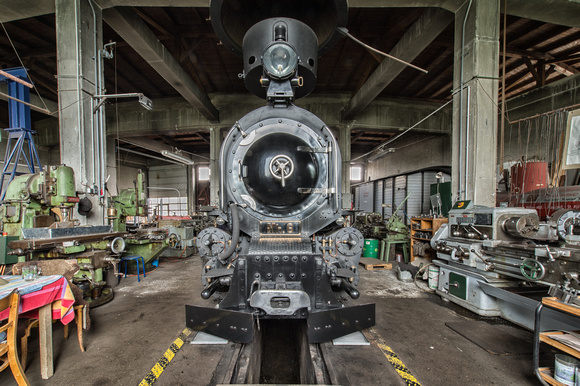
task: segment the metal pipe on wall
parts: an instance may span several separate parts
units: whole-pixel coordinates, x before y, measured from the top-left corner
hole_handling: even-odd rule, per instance
[[[82,106],[82,87],[81,82],[83,72],[81,59],[79,55],[80,49],[80,43],[79,28],[75,28],[76,57],[77,67],[76,65],[77,95],[77,125],[79,131],[78,146],[80,152],[79,157],[79,163],[80,173],[83,169],[84,159],[84,138]],[[80,10],[77,3],[75,1],[75,26],[80,25],[79,18],[79,14]]]
[[[463,157],[462,146],[463,148],[463,96],[464,74],[464,55],[465,35],[465,31],[467,20],[472,3],[473,0],[470,0],[465,14],[462,26],[461,39],[460,64],[460,78],[459,113],[459,136],[460,134],[459,143],[459,194],[461,199],[465,199],[466,189],[465,185],[462,187],[462,174],[461,165],[465,163],[462,161]],[[467,154],[465,154],[465,158],[467,158]],[[467,170],[464,171],[467,173]]]
[[[466,110],[467,108],[466,115],[466,138],[465,161],[465,165],[464,176],[465,180],[464,185],[465,197],[467,197],[468,188],[469,174],[469,154],[470,122],[469,118],[470,116],[470,102],[471,86],[467,86],[467,103]],[[475,168],[475,163],[474,166]]]
[[[94,99],[91,97],[91,154],[93,162],[92,165],[92,175],[91,190],[93,190],[97,184],[96,177],[99,172],[98,167],[100,166],[99,162],[95,162],[97,158],[100,159],[98,152],[95,157],[95,149],[99,150],[99,145],[95,135],[95,126],[97,126],[96,130],[98,130],[98,117],[95,117],[94,106]],[[100,94],[98,89],[99,67],[99,63],[97,43],[97,20],[95,11],[92,0],[87,0],[93,15],[93,35],[94,57],[94,79],[95,95]],[[96,186],[99,191],[101,186]]]

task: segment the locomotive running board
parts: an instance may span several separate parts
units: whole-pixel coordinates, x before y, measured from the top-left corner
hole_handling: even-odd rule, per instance
[[[186,326],[191,329],[196,331],[200,331],[226,339],[241,343],[248,343],[252,342],[254,333],[254,323],[252,314],[242,312],[195,306],[186,305]]]
[[[371,327],[375,325],[375,303],[362,305],[353,306],[312,313],[308,317],[308,337],[309,343],[319,343],[326,342],[363,329]]]

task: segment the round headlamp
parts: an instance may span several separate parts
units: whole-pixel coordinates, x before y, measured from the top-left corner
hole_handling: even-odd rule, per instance
[[[263,66],[266,72],[271,76],[275,78],[282,79],[291,75],[295,70],[298,64],[298,56],[293,48],[286,43],[280,42],[276,42],[268,47],[263,54]]]

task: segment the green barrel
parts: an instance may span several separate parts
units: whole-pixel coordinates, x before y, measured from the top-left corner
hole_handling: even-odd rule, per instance
[[[374,258],[378,258],[378,253],[379,241],[376,239],[364,239],[363,257]]]

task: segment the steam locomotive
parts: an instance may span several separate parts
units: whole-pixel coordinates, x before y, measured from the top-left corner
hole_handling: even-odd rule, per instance
[[[219,209],[213,212],[217,226],[204,229],[197,236],[197,247],[205,262],[202,269],[203,297],[220,296],[219,308],[186,306],[186,323],[188,327],[242,343],[252,342],[255,319],[306,319],[309,342],[327,341],[374,325],[375,313],[374,304],[345,307],[346,294],[355,299],[360,296],[356,288],[359,278],[358,265],[363,247],[363,236],[358,230],[344,226],[345,216],[341,208],[341,157],[337,141],[325,123],[312,113],[294,105],[295,99],[309,94],[315,87],[318,56],[337,39],[336,28],[346,23],[346,1],[307,1],[302,9],[294,2],[268,2],[270,11],[253,12],[252,17],[241,18],[237,12],[241,3],[224,0],[210,2],[211,19],[218,36],[226,46],[243,57],[244,69],[242,76],[249,91],[267,100],[267,105],[249,113],[235,123],[224,140],[220,154]],[[332,10],[330,25],[323,26],[311,11],[313,5]],[[307,23],[316,23],[314,31]],[[240,30],[244,35],[240,45]]]

